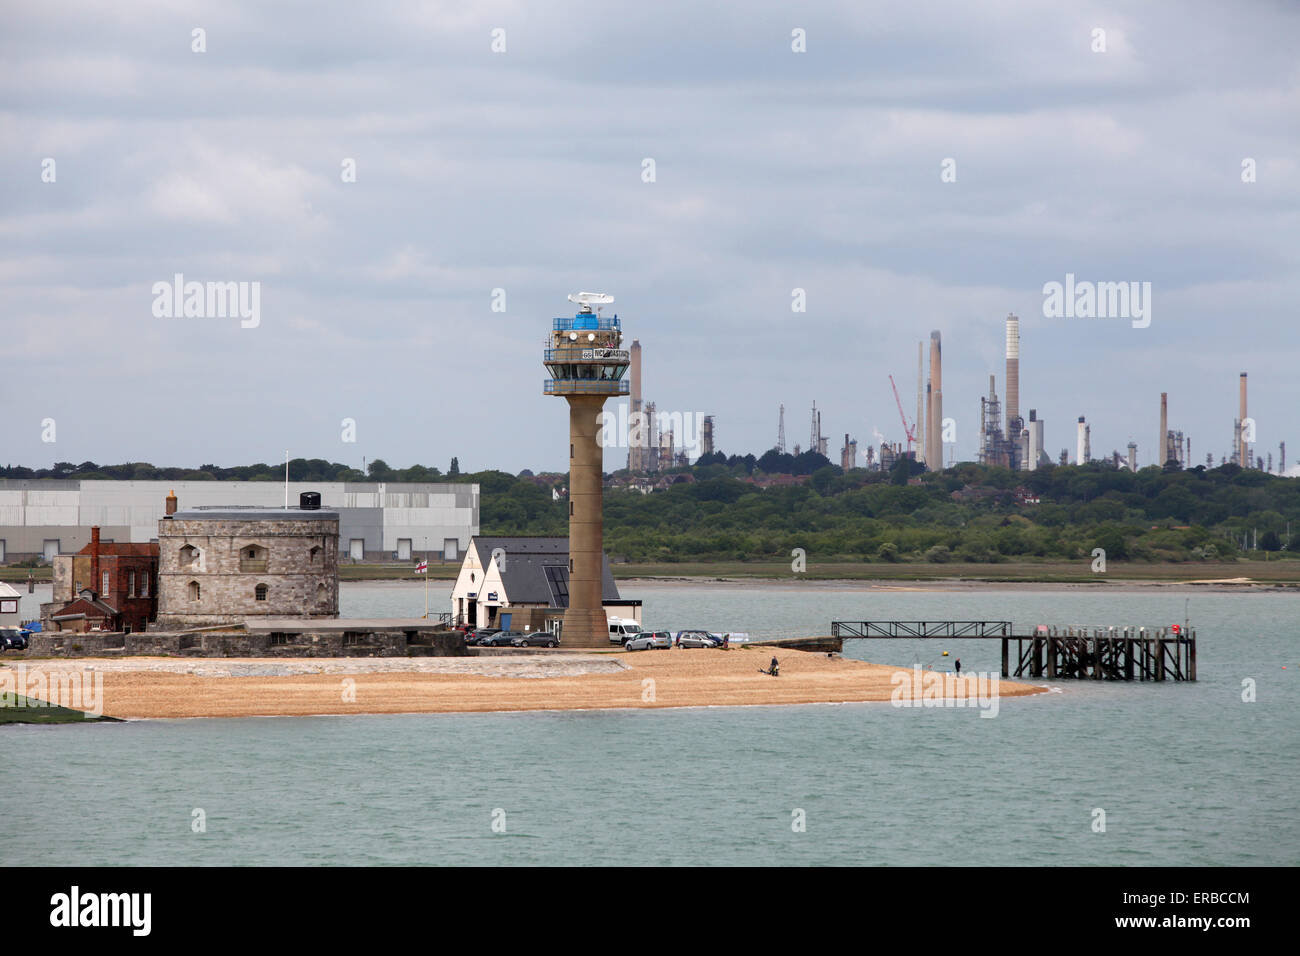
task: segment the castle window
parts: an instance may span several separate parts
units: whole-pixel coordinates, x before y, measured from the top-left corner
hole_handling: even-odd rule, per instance
[[[241,547],[239,555],[241,572],[265,572],[267,568],[267,558],[268,552],[266,548],[255,544]]]
[[[269,588],[264,584],[258,584],[255,588],[255,600],[261,602],[266,601]]]
[[[310,549],[309,556],[310,563],[315,564],[322,551],[321,546],[315,546]]]
[[[328,596],[326,586],[322,583],[318,583],[316,591],[317,602],[320,604],[326,604]]]
[[[201,590],[199,582],[195,581],[191,581],[188,586],[188,592],[189,600],[193,602],[198,602],[201,598]]]
[[[180,548],[178,555],[180,566],[183,568],[192,566],[196,564],[199,558],[200,553],[198,549],[191,545],[187,544]]]

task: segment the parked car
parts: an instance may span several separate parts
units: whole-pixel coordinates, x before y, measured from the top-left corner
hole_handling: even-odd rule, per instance
[[[549,647],[558,647],[559,639],[554,633],[546,631],[535,631],[517,637],[511,642],[513,646],[524,647],[536,646]]]
[[[626,642],[625,649],[629,651],[636,651],[654,649],[671,649],[673,642],[672,633],[665,631],[644,631]]]
[[[707,631],[699,630],[685,630],[678,633],[675,640],[676,646],[684,648],[712,648],[720,646],[721,639]]]
[[[511,630],[500,630],[480,640],[478,646],[493,647],[505,647],[510,646],[515,639],[523,636],[522,632]]]
[[[479,628],[467,636],[466,641],[468,645],[476,645],[481,646],[486,639],[502,630],[498,628]]]
[[[0,650],[25,650],[29,644],[29,633],[19,628],[0,628]]]

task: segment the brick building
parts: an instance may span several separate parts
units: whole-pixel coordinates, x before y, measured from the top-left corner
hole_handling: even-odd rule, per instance
[[[157,585],[160,547],[154,543],[108,542],[100,539],[100,528],[91,528],[91,542],[76,553],[55,556],[52,601],[41,608],[42,625],[55,630],[103,630],[133,632],[144,631],[157,614]]]

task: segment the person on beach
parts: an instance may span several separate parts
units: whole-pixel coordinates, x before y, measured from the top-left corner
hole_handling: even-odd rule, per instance
[[[779,676],[779,664],[777,659],[774,656],[771,661],[769,672],[770,676]]]
[[[959,658],[955,662],[955,670],[957,675],[960,675],[961,669],[961,662]]]

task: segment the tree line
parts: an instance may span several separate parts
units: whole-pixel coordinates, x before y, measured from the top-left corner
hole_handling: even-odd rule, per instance
[[[1237,557],[1243,550],[1300,553],[1300,481],[1227,464],[1211,469],[1144,468],[1135,473],[1101,464],[1049,466],[1023,473],[969,463],[930,473],[906,459],[888,472],[840,469],[815,452],[794,456],[771,452],[759,457],[714,455],[668,473],[669,486],[647,494],[611,486],[605,494],[604,527],[606,550],[634,561],[756,560],[787,557],[795,547],[828,559],[868,561],[993,562],[1027,558],[1079,559],[1101,546],[1110,560],[1214,560]],[[392,469],[381,458],[369,463],[365,471],[320,459],[293,459],[288,474],[295,481],[473,482],[480,484],[480,523],[483,534],[567,534],[567,503],[551,493],[567,484],[567,476],[491,470],[461,474],[455,458],[446,473],[424,465]],[[258,464],[225,468],[209,464],[196,469],[160,468],[147,463],[104,465],[86,462],[36,470],[10,466],[0,469],[0,477],[163,480],[284,480],[284,464]],[[771,474],[805,475],[800,483],[762,488],[753,480]],[[762,465],[799,470],[767,471]]]

